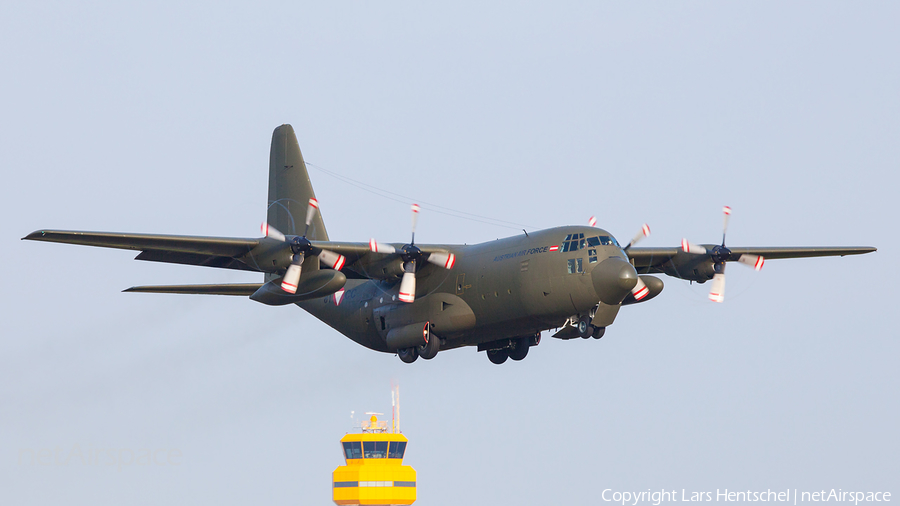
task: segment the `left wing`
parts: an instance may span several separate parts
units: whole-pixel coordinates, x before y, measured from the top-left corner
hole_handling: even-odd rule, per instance
[[[635,247],[627,249],[626,253],[639,273],[663,273],[684,279],[695,279],[690,268],[699,262],[709,261],[708,257],[686,253],[680,248],[642,248]],[[728,248],[731,254],[726,261],[736,261],[743,255],[761,256],[767,259],[780,259],[856,255],[874,252],[876,247],[742,247]],[[711,250],[714,245],[701,245]],[[702,280],[708,279],[702,276]]]

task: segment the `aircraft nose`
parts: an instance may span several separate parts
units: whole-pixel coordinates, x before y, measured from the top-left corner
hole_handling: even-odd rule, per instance
[[[638,277],[636,270],[629,262],[617,257],[607,259],[595,266],[591,274],[594,288],[600,300],[606,304],[617,305],[628,295],[637,283]]]

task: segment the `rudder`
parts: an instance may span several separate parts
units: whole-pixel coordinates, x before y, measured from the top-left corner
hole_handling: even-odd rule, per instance
[[[273,133],[270,154],[268,198],[267,222],[284,233],[290,235],[300,235],[304,233],[308,201],[315,196],[296,136],[291,125],[285,124],[276,128]],[[312,221],[307,237],[312,240],[328,241],[328,236],[321,213],[316,213]]]

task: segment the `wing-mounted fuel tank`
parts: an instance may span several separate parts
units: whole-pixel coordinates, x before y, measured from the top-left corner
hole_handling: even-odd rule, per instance
[[[414,303],[393,304],[377,308],[373,312],[376,329],[382,337],[386,339],[392,330],[416,324],[420,335],[423,328],[417,324],[425,322],[430,322],[430,331],[441,338],[450,339],[475,327],[476,319],[473,311],[464,300],[455,295],[447,293],[433,293],[416,299]]]
[[[268,305],[275,306],[285,305],[327,296],[336,292],[342,288],[346,282],[347,278],[342,272],[330,269],[310,270],[302,276],[297,287],[296,293],[292,294],[285,292],[281,285],[281,278],[272,279],[264,283],[249,299]]]

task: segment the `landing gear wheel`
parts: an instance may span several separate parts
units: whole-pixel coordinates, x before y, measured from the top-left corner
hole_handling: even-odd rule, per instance
[[[584,339],[588,339],[593,335],[595,328],[590,324],[591,320],[590,316],[586,315],[580,318],[577,324],[576,328],[580,337]]]
[[[599,339],[603,337],[605,333],[606,327],[594,327],[594,331],[592,335],[593,339]]]
[[[529,344],[530,339],[527,337],[524,337],[515,339],[515,347],[508,350],[508,354],[509,358],[515,361],[519,361],[525,358],[529,350]]]
[[[417,359],[419,355],[415,347],[397,350],[398,355],[401,360],[405,363],[413,363]]]
[[[435,357],[440,349],[440,338],[429,332],[428,341],[423,345],[416,348],[419,356],[424,359],[429,360]]]
[[[499,365],[504,363],[509,357],[509,350],[504,348],[504,349],[487,350],[487,355],[490,361],[495,364]]]

